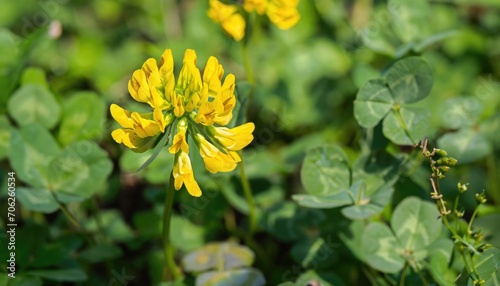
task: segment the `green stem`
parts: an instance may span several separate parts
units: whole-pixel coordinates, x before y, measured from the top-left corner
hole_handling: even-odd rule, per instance
[[[477,272],[476,265],[475,267],[473,256],[475,255],[472,253],[470,253],[470,264],[472,271],[476,277],[475,281],[476,280],[480,280],[481,279],[479,273]]]
[[[477,280],[478,276],[477,277],[476,272],[474,268],[468,263],[467,258],[467,252],[469,251],[462,251],[464,250],[460,251],[464,264],[465,267],[470,276],[476,276],[471,278],[474,280]],[[471,265],[472,263],[472,258],[471,260]]]
[[[255,84],[255,81],[249,58],[247,49],[248,41],[244,41],[246,42],[243,42],[242,47],[243,63],[247,74],[247,78],[248,82],[252,85],[252,91]]]
[[[173,204],[175,192],[173,172],[170,173],[169,183],[166,195],[164,210],[163,221],[163,230],[162,235],[163,247],[166,265],[170,273],[167,277],[172,277],[176,279],[181,277],[174,259],[174,250],[172,245],[170,241],[170,225],[171,217],[173,210]]]
[[[399,284],[400,286],[404,286],[405,284],[406,270],[408,266],[408,262],[406,260],[404,266],[402,270]]]
[[[248,116],[248,111],[253,99],[253,95],[255,87],[255,80],[250,62],[250,61],[247,50],[247,45],[248,41],[246,40],[242,43],[242,48],[243,62],[247,75],[247,79],[251,86],[249,91],[244,113],[246,119]]]
[[[240,177],[244,193],[249,209],[249,235],[252,236],[255,231],[257,223],[256,218],[256,207],[251,188],[248,178],[245,171],[243,160],[239,163]]]
[[[490,177],[490,182],[491,190],[498,190],[500,187],[500,182],[497,175],[494,174],[498,174],[497,165],[496,161],[495,156],[488,156],[486,161],[487,163],[487,172],[490,174],[489,179]],[[498,192],[490,192],[490,195],[493,200],[496,204],[500,203],[500,195],[498,195]]]
[[[472,225],[474,220],[477,215],[479,207],[479,204],[475,209],[472,215],[468,225],[468,234],[469,236],[472,231],[471,228],[472,230]]]
[[[417,270],[415,271],[421,280],[423,285],[428,286],[430,285],[426,278],[425,277],[421,272],[419,269],[415,269]]]
[[[458,194],[455,198],[454,206],[453,209],[455,217],[454,226],[455,231],[458,231],[458,224],[460,217],[458,215],[458,208],[459,204],[460,194]]]
[[[57,197],[53,191],[51,191],[51,193],[54,199],[57,203],[67,218],[77,229],[85,238],[90,245],[95,245],[96,243],[95,241],[89,234],[76,218],[68,209],[63,203],[59,201]]]
[[[96,197],[94,196],[92,199],[92,203],[94,210],[94,215],[96,222],[98,230],[98,233],[100,237],[100,245],[104,240],[105,242],[106,237],[104,234],[104,229],[99,207]]]

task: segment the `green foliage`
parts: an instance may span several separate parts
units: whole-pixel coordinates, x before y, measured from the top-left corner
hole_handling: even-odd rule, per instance
[[[338,146],[327,145],[312,149],[308,151],[302,166],[301,175],[304,186],[308,194],[305,195],[299,194],[292,197],[301,206],[312,208],[335,208],[348,206],[342,209],[342,214],[350,219],[364,219],[374,215],[380,213],[389,202],[394,189],[392,187],[398,176],[398,169],[401,163],[398,159],[393,159],[392,164],[384,168],[379,167],[370,174],[363,172],[361,167],[352,174],[345,154]],[[365,158],[362,155],[354,165],[358,167]]]
[[[429,112],[424,109],[406,106],[408,104],[413,103],[421,100],[428,96],[432,87],[434,79],[432,71],[426,62],[417,57],[410,57],[398,61],[388,69],[384,79],[375,79],[368,81],[359,91],[354,106],[354,115],[359,124],[363,127],[367,128],[371,128],[377,125],[383,118],[383,132],[386,137],[395,143],[401,145],[411,145],[416,143],[425,136],[428,125]]]
[[[184,267],[186,271],[199,273],[196,278],[196,285],[261,285],[265,282],[262,274],[259,270],[247,267],[253,263],[254,255],[252,251],[245,247],[229,243],[210,243],[199,249],[186,255],[183,259]],[[210,271],[214,269],[217,271]]]
[[[42,85],[31,83],[28,81],[10,97],[7,108],[8,108],[9,113],[19,126],[25,126],[32,123],[39,123],[50,130],[59,120],[61,109],[53,94]]]

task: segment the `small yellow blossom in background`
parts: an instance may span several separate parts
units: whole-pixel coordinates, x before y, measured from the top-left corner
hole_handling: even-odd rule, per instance
[[[136,152],[143,152],[151,148],[158,139],[158,135],[168,132],[174,134],[169,152],[175,156],[173,172],[175,190],[179,190],[183,184],[192,196],[201,196],[201,190],[194,177],[189,153],[188,134],[192,138],[199,151],[207,170],[212,173],[233,171],[241,159],[237,152],[250,144],[253,139],[254,123],[248,123],[232,128],[224,127],[232,120],[232,112],[236,104],[234,75],[228,74],[223,81],[224,72],[223,68],[215,57],[210,57],[207,62],[202,76],[196,65],[196,54],[194,50],[186,50],[183,61],[183,66],[176,82],[174,74],[174,64],[171,49],[166,49],[158,65],[155,59],[150,58],[143,64],[142,68],[134,72],[128,86],[129,91],[133,99],[139,102],[147,104],[152,108],[152,112],[146,113],[130,112],[113,103],[110,108],[111,115],[123,127],[113,131],[112,136],[115,141],[124,145]]]
[[[243,6],[246,11],[250,13],[255,11],[260,15],[266,14],[272,23],[273,23],[279,28],[283,30],[289,29],[298,23],[300,15],[297,9],[298,4],[300,0],[245,0]]]
[[[297,9],[300,0],[243,0],[243,8],[246,12],[251,13],[254,11],[260,15],[266,14],[269,19],[273,23],[279,28],[283,30],[289,29],[298,23],[300,19],[300,15]],[[214,21],[222,26],[223,30],[237,41],[239,41],[244,37],[245,29],[245,20],[243,16],[238,13],[238,6],[236,5],[225,4],[217,0],[209,0],[210,6],[208,12],[208,16]]]
[[[245,29],[245,21],[242,15],[238,13],[238,7],[235,5],[228,5],[224,4],[217,0],[209,0],[210,7],[208,12],[208,16],[214,21],[220,24],[225,32],[238,42],[244,37]]]

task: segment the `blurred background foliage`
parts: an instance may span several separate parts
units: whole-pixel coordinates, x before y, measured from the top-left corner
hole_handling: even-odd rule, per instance
[[[355,249],[368,250],[343,233],[360,234],[356,215],[337,208],[319,209],[302,207],[290,198],[316,188],[301,169],[307,150],[330,144],[342,146],[346,166],[352,167],[365,159],[362,150],[384,150],[396,157],[410,151],[412,147],[395,145],[383,136],[381,124],[367,130],[359,127],[353,112],[357,91],[369,80],[383,77],[396,60],[418,54],[428,63],[434,76],[434,83],[429,96],[411,105],[429,109],[429,126],[423,130],[432,143],[444,149],[460,162],[441,183],[444,196],[454,200],[457,181],[469,182],[474,192],[467,192],[461,202],[469,216],[476,206],[473,193],[485,190],[489,203],[480,207],[477,224],[481,226],[489,242],[499,248],[500,232],[495,226],[500,216],[500,0],[408,1],[404,0],[372,1],[302,0],[299,5],[301,21],[290,30],[281,31],[262,18],[252,18],[248,50],[257,84],[248,112],[248,120],[256,123],[255,140],[243,155],[258,207],[259,230],[254,238],[265,258],[247,248],[240,233],[247,222],[248,206],[243,197],[236,172],[226,175],[209,175],[198,157],[192,164],[204,194],[201,198],[190,197],[185,190],[176,194],[176,213],[172,222],[172,241],[177,250],[178,261],[183,261],[187,285],[213,278],[213,268],[229,277],[261,285],[264,276],[268,285],[304,285],[313,280],[326,285],[360,285],[376,281],[381,285],[391,285],[391,279],[400,279],[384,273],[384,269],[366,267],[367,259]],[[17,279],[0,278],[1,285],[62,285],[69,283],[92,285],[157,285],[162,281],[163,261],[160,239],[163,198],[173,159],[168,152],[162,152],[153,163],[139,173],[135,172],[152,153],[136,154],[113,142],[109,134],[117,125],[110,118],[108,107],[113,102],[137,110],[127,91],[127,82],[148,56],[158,58],[166,47],[172,49],[178,70],[186,48],[196,49],[200,68],[212,54],[222,63],[226,72],[235,74],[242,96],[246,78],[240,43],[232,41],[207,17],[208,1],[105,0],[81,1],[57,0],[2,1],[0,11],[0,152],[2,186],[7,186],[7,171],[15,170],[17,179],[16,234]],[[418,158],[412,160],[376,211],[378,219],[389,221],[394,207],[406,197],[415,196],[429,201],[429,170]],[[221,268],[203,260],[214,253],[230,263]],[[1,214],[7,214],[7,187],[2,187]],[[6,271],[7,250],[2,245],[0,265]],[[449,265],[456,277],[463,267],[458,261]],[[419,281],[414,273],[406,283]],[[353,193],[360,187],[346,185]],[[227,241],[221,245],[208,242]]]

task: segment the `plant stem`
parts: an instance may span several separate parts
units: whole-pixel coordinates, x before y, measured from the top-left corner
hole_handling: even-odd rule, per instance
[[[252,86],[252,91],[255,84],[255,81],[249,58],[247,49],[248,41],[244,41],[242,44],[242,48],[243,62],[247,75],[247,79],[248,81]]]
[[[477,206],[474,211],[469,222],[468,227],[468,235],[470,235],[472,231],[472,225],[475,218],[477,216],[478,210],[479,209],[478,206]]]
[[[408,266],[408,262],[406,260],[404,266],[402,270],[399,284],[400,286],[404,286],[405,284],[406,270]]]
[[[497,163],[494,155],[487,157],[487,171],[489,175],[490,181],[491,190],[498,190],[500,187],[500,182],[497,175],[494,174],[498,174],[497,165]],[[500,203],[500,194],[499,196],[497,192],[490,192],[491,197],[495,203],[496,204]]]
[[[104,234],[104,229],[99,207],[96,197],[92,197],[92,205],[94,209],[94,215],[96,222],[100,239],[99,244],[102,244],[104,240],[105,242],[106,237]]]
[[[244,113],[246,119],[248,116],[248,111],[253,99],[253,95],[255,87],[255,80],[250,62],[247,50],[248,40],[245,40],[242,44],[242,50],[243,62],[247,75],[247,79],[251,86],[249,91],[245,108]]]
[[[63,203],[59,201],[57,197],[53,191],[51,191],[51,193],[54,199],[57,203],[67,218],[77,229],[85,238],[90,245],[95,245],[96,243],[95,241],[89,234],[76,218],[68,209]]]
[[[244,193],[249,209],[249,235],[252,236],[255,231],[257,222],[256,219],[256,207],[251,188],[248,178],[245,171],[243,160],[239,163],[240,177]],[[241,153],[240,156],[241,158]]]
[[[174,259],[174,250],[171,244],[170,239],[170,226],[171,216],[173,211],[172,207],[173,207],[174,196],[175,192],[173,172],[171,172],[167,191],[166,196],[164,208],[163,223],[163,227],[162,238],[165,261],[168,269],[171,274],[166,277],[172,277],[176,279],[181,277],[181,275],[178,271],[177,266]]]

